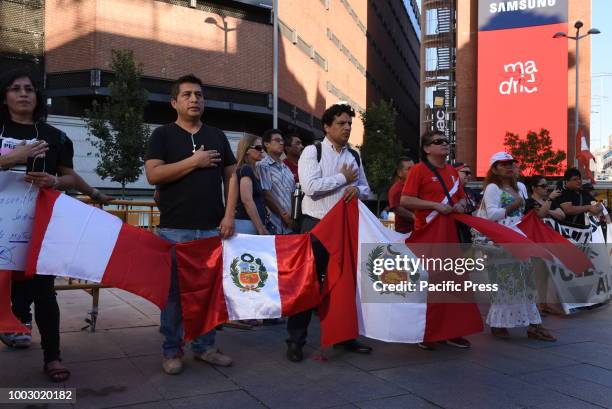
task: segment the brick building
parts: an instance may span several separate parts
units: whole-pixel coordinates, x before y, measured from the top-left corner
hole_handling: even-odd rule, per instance
[[[259,133],[271,125],[271,99],[273,76],[273,49],[272,0],[11,0],[2,2],[3,15],[15,26],[0,32],[8,47],[0,48],[0,64],[4,67],[11,56],[31,56],[34,64],[44,63],[51,114],[72,117],[81,116],[93,99],[107,94],[112,75],[110,64],[112,49],[132,49],[144,70],[144,84],[151,94],[146,119],[153,124],[173,120],[173,112],[167,106],[169,82],[182,74],[193,73],[202,78],[206,85],[207,108],[205,120],[228,131]],[[284,0],[279,2],[280,37],[279,52],[279,118],[281,128],[297,127],[309,138],[323,134],[319,117],[326,107],[339,100],[346,100],[361,110],[381,98],[393,100],[398,112],[397,130],[409,146],[418,129],[418,28],[412,25],[418,20],[415,0],[407,10],[402,0],[330,0],[310,1]],[[363,127],[357,119],[352,142],[361,144]],[[13,58],[14,65],[24,64],[24,59]]]

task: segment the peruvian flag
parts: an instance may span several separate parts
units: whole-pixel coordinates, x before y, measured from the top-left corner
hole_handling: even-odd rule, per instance
[[[143,229],[123,223],[119,218],[93,206],[88,205],[55,190],[41,189],[37,199],[34,224],[26,264],[26,275],[31,276],[35,274],[63,276],[86,280],[125,290],[143,297],[162,308],[167,301],[170,282],[172,244]]]
[[[229,320],[278,318],[292,315],[313,308],[319,303],[320,295],[310,238],[308,234],[295,235],[263,236],[239,234],[222,242],[218,237],[176,244],[176,256],[185,335],[186,340],[192,339]]]
[[[593,155],[590,151],[586,138],[583,134],[580,127],[576,136],[576,158],[578,159],[579,167],[583,169],[583,173],[587,178],[591,180],[591,183],[595,183],[593,175],[590,168],[590,160],[597,161]]]
[[[0,270],[0,333],[9,333],[16,332],[21,333],[30,332],[30,329],[23,325],[12,313],[11,300],[11,281],[12,271]]]
[[[321,345],[327,346],[355,338],[360,335],[389,342],[417,343],[448,339],[482,331],[482,323],[477,306],[465,303],[465,308],[437,308],[428,303],[427,291],[402,292],[392,293],[373,292],[373,284],[376,279],[390,284],[412,279],[405,271],[384,272],[378,279],[372,274],[372,258],[388,258],[400,254],[416,259],[416,255],[403,243],[408,237],[385,228],[361,201],[353,200],[348,203],[340,201],[311,232],[322,242],[330,254],[319,314],[321,321]],[[428,271],[418,270],[418,280],[428,280]],[[432,242],[439,242],[443,236],[429,237]],[[435,220],[445,219],[438,216]]]
[[[405,255],[413,259],[418,259],[417,255],[432,258],[444,258],[461,256],[455,221],[460,221],[494,240],[520,259],[532,256],[551,258],[547,252],[519,233],[492,221],[466,215],[436,216],[426,227],[408,235],[399,234],[384,227],[362,202],[355,200],[345,203],[341,199],[311,232],[320,240],[330,254],[319,312],[321,323],[321,345],[327,346],[355,338],[360,335],[389,342],[418,343],[439,341],[481,332],[483,328],[480,310],[464,293],[461,302],[439,302],[439,296],[424,291],[413,291],[383,292],[374,290],[374,281],[379,280],[384,283],[397,283],[403,281],[420,281],[437,282],[443,275],[421,269],[410,275],[405,271],[387,271],[376,278],[372,268],[375,259],[393,258],[397,255]],[[463,279],[453,273],[452,278],[458,282]]]

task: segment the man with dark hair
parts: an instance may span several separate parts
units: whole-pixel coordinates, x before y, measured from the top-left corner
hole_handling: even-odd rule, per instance
[[[293,232],[293,222],[291,218],[291,203],[292,195],[295,189],[295,183],[293,175],[288,167],[281,161],[281,156],[284,150],[284,140],[281,132],[277,129],[270,129],[265,131],[262,137],[262,142],[267,155],[263,160],[257,162],[256,166],[264,196],[266,205],[271,212],[270,219],[272,225],[275,230],[273,234],[289,234]]]
[[[286,156],[284,160],[285,165],[290,169],[294,176],[295,183],[299,183],[298,168],[298,162],[301,154],[304,148],[302,139],[298,132],[293,132],[285,135],[285,144],[284,148]]]
[[[563,176],[564,188],[560,196],[553,201],[553,206],[561,208],[566,216],[560,223],[581,227],[585,227],[588,223],[586,219],[586,213],[591,213],[597,216],[601,211],[601,207],[599,204],[591,205],[592,197],[589,193],[582,190],[582,179],[580,171],[575,168],[568,168]]]
[[[298,167],[300,181],[305,195],[302,204],[301,234],[311,231],[318,223],[335,205],[341,198],[348,202],[357,197],[365,199],[371,194],[362,164],[358,162],[358,153],[352,153],[348,145],[352,124],[352,119],[356,114],[348,104],[336,104],[324,112],[323,117],[325,137],[319,146],[311,145],[305,148],[299,160]],[[287,358],[295,363],[303,359],[302,349],[307,337],[307,331],[311,318],[311,310],[289,317],[287,327],[289,335],[287,341],[288,347]],[[312,243],[317,273],[320,280],[324,280],[329,255],[323,245],[313,236]],[[370,353],[372,349],[354,340],[348,340],[339,345],[348,351],[358,353]]]
[[[201,118],[205,106],[201,80],[192,75],[179,78],[173,85],[171,104],[177,113],[177,121],[158,128],[153,132],[149,144],[145,169],[149,183],[157,186],[159,193],[160,225],[158,231],[161,237],[173,242],[182,242],[215,236],[227,237],[232,235],[237,194],[237,184],[233,178],[236,161],[225,134],[220,130],[202,123]],[[183,332],[179,286],[176,268],[176,261],[173,256],[171,282],[167,306],[160,312],[161,331],[164,336],[162,367],[167,374],[176,374],[182,371],[182,344]],[[191,344],[195,359],[219,366],[230,366],[233,360],[214,347],[215,335],[214,330],[197,338]],[[226,208],[224,212],[222,185],[225,193]]]
[[[413,212],[400,205],[401,195],[406,178],[410,170],[414,165],[414,160],[409,157],[400,157],[396,164],[396,168],[393,177],[393,184],[389,189],[387,195],[390,210],[394,212],[395,216],[395,231],[402,233],[408,233],[413,230],[415,217]]]

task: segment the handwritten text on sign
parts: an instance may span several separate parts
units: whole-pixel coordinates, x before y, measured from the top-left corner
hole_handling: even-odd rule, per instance
[[[24,270],[34,217],[36,200],[38,192],[37,188],[23,181],[24,174],[7,171],[0,172],[0,270]]]

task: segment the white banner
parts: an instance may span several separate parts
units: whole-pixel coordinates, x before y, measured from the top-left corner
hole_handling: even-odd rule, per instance
[[[602,229],[595,217],[589,216],[589,226],[584,228],[565,226],[552,219],[544,219],[544,222],[550,226],[584,251],[588,256],[593,264],[594,268],[587,270],[581,274],[576,274],[564,267],[559,261],[553,262],[545,261],[551,274],[550,279],[553,283],[558,299],[566,314],[574,313],[577,308],[586,307],[609,301],[612,293],[612,283],[611,260],[609,249],[610,245],[606,246]],[[607,234],[610,236],[610,229]]]
[[[0,270],[24,270],[34,217],[36,200],[38,193],[38,188],[24,182],[24,174],[7,171],[0,171]]]

